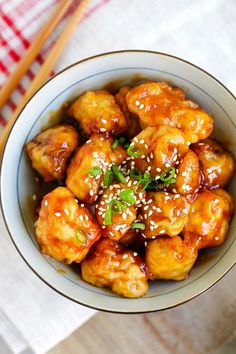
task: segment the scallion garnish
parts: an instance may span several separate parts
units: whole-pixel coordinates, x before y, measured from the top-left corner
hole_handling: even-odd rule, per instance
[[[129,145],[128,149],[127,150],[128,155],[135,158],[139,157],[141,154],[141,148],[140,150],[137,146],[133,145]]]
[[[83,230],[81,229],[77,229],[75,232],[75,236],[78,241],[83,245],[86,245],[87,243],[88,238],[88,234]]]
[[[130,173],[130,177],[134,179],[134,180],[138,180],[138,181],[142,180],[143,176],[142,178],[142,172],[140,171],[136,168],[131,168]]]
[[[114,178],[114,175],[112,171],[111,170],[107,170],[104,175],[104,179],[103,184],[107,187],[109,187],[112,182]]]
[[[169,183],[174,183],[175,181],[174,174],[175,176],[175,167],[171,166],[169,167],[167,167],[162,173],[160,177],[160,180],[163,182],[167,183],[171,184]]]
[[[134,222],[131,226],[132,229],[139,229],[144,230],[145,228],[145,224],[144,223]]]
[[[125,190],[120,192],[119,195],[120,199],[131,205],[134,205],[136,201],[136,199],[134,195],[134,191],[131,189],[127,189]]]
[[[112,170],[116,179],[120,182],[125,183],[126,181],[126,180],[124,176],[120,171],[118,167],[116,165],[112,165]]]
[[[117,148],[119,144],[119,140],[117,139],[116,138],[111,146],[112,149],[116,149]]]
[[[127,209],[127,204],[123,202],[116,199],[114,199],[109,203],[109,207],[113,212],[118,213],[122,211]]]
[[[101,167],[97,166],[96,166],[92,168],[91,168],[89,172],[89,176],[94,176],[94,177],[100,174],[101,172]]]
[[[108,226],[112,224],[112,213],[113,215],[112,210],[110,207],[108,207],[105,213],[104,224]]]

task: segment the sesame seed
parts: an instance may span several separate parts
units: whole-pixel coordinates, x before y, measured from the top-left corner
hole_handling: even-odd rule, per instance
[[[164,234],[165,232],[165,230],[161,230],[160,229],[159,234]]]
[[[187,174],[187,172],[185,170],[182,174],[183,177],[184,175],[184,178]]]
[[[144,210],[147,210],[149,207],[147,204],[144,208]]]
[[[149,199],[147,202],[147,204],[149,204],[153,202],[153,199]]]
[[[147,171],[149,172],[151,170],[151,166],[148,166]]]
[[[174,199],[176,199],[180,197],[180,194],[176,194],[174,197]]]
[[[101,119],[102,123],[106,124],[107,122],[107,120],[103,118]]]
[[[139,109],[143,109],[144,108],[144,104],[140,104],[139,107]]]
[[[140,105],[140,101],[138,100],[137,99],[135,103],[138,107]]]
[[[85,215],[85,220],[88,221],[89,219],[87,215]]]
[[[170,200],[170,196],[167,196],[163,199],[167,200]]]
[[[124,259],[128,258],[128,256],[129,255],[125,254],[121,257]]]
[[[146,157],[143,153],[143,155],[141,155],[141,159],[144,159]]]
[[[35,202],[36,198],[36,194],[33,194],[32,198]]]
[[[78,203],[78,201],[75,197],[75,202]]]
[[[94,195],[94,191],[92,190],[91,189],[89,193],[91,197],[92,196]]]
[[[177,191],[174,187],[172,190],[173,193],[177,193]]]
[[[107,227],[103,225],[102,228],[103,229],[105,229]]]
[[[60,212],[56,212],[53,214],[57,217],[60,217],[61,215],[61,213]]]
[[[104,141],[104,138],[102,137],[99,139],[102,141]]]
[[[161,208],[158,208],[157,206],[156,211],[158,212],[162,212]]]
[[[191,145],[191,142],[189,141],[187,141],[187,145]]]
[[[157,237],[155,236],[150,237],[153,239],[154,239]]]
[[[176,154],[177,154],[177,148],[174,148],[173,152]]]
[[[149,148],[147,144],[144,145],[144,146],[147,150]]]
[[[148,216],[151,216],[153,213],[152,209],[150,212],[149,210]]]
[[[136,137],[134,137],[134,141],[138,143],[138,138]]]
[[[133,252],[133,254],[135,257],[139,255],[138,254],[137,252]]]
[[[150,163],[150,161],[151,161],[149,157],[147,155],[147,162]]]
[[[48,206],[48,200],[45,200],[44,203],[45,206]]]
[[[169,163],[166,163],[165,165],[167,168],[171,166]]]
[[[140,144],[144,144],[144,140],[142,138],[140,141]]]
[[[91,142],[91,139],[90,139],[86,141],[86,145],[87,144]]]
[[[173,161],[176,161],[177,160],[177,156],[176,154],[173,158]]]
[[[124,211],[122,214],[122,218],[125,219],[126,219],[127,215]]]
[[[69,215],[69,213],[68,209],[65,208],[64,211],[66,215]]]
[[[186,208],[182,209],[183,214],[184,213],[187,213],[189,211],[187,210],[189,209]]]
[[[155,225],[155,222],[152,220],[150,220],[150,224],[153,225]]]
[[[157,173],[158,172],[161,172],[161,168],[156,168]]]
[[[150,157],[152,160],[154,156],[153,153],[150,153]]]
[[[145,248],[146,247],[148,243],[147,242],[146,240],[144,243]]]
[[[88,183],[88,178],[86,178],[85,181],[85,183]]]
[[[121,264],[118,262],[114,262],[111,264],[114,264],[112,265],[116,267],[117,265],[117,267]]]
[[[100,128],[101,133],[102,132],[106,132],[106,129],[104,128]]]
[[[147,219],[147,214],[144,214],[144,218]]]

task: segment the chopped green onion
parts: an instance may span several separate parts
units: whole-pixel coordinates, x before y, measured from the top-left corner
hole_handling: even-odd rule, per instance
[[[123,202],[116,199],[112,200],[109,204],[109,208],[113,211],[112,212],[118,213],[122,211],[127,209],[127,204]]]
[[[109,206],[105,213],[104,224],[108,226],[112,224],[112,213],[113,215],[112,210]]]
[[[134,222],[131,226],[132,229],[139,229],[144,230],[145,228],[145,224],[143,223]]]
[[[130,145],[129,142],[125,142],[123,146],[125,150],[126,149],[127,150]]]
[[[157,190],[158,188],[158,182],[154,180],[150,181],[150,182],[146,187],[145,189],[148,190]]]
[[[128,155],[135,158],[139,157],[141,154],[141,149],[140,149],[134,145],[129,145],[128,149],[127,150]]]
[[[134,191],[131,189],[127,189],[125,190],[120,192],[119,195],[120,199],[126,202],[131,205],[134,205],[136,201],[136,198],[134,196]]]
[[[140,181],[142,178],[142,172],[140,171],[136,168],[131,168],[130,173],[130,177],[134,179],[135,180],[136,180]]]
[[[112,145],[111,146],[112,149],[116,149],[118,147],[119,143],[120,143],[118,139],[115,139]]]
[[[75,232],[76,233],[75,236],[78,241],[83,245],[86,245],[86,243],[87,245],[88,235],[85,231],[81,229],[77,229]]]
[[[160,177],[160,180],[164,182],[170,183],[174,183],[175,181],[175,179],[173,178],[175,174],[175,167],[171,166],[172,167],[167,167],[162,173]]]
[[[143,176],[144,179],[149,179],[150,181],[151,177],[151,176],[149,172],[145,172]]]
[[[97,166],[92,168],[91,168],[89,172],[89,175],[92,176],[96,176],[100,174],[101,172],[101,167]]]
[[[123,145],[122,144],[126,141],[126,138],[121,136],[119,139],[119,144]]]
[[[120,172],[118,167],[116,165],[112,165],[112,170],[116,179],[121,182],[124,183],[126,182],[126,180],[122,173]]]
[[[107,170],[104,175],[104,180],[103,182],[106,187],[109,187],[112,182],[114,178],[114,175],[112,171],[108,170]]]

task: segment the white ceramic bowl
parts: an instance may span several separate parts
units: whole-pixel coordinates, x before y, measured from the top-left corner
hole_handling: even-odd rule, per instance
[[[1,168],[1,204],[6,225],[13,241],[18,251],[29,266],[42,280],[59,293],[76,302],[97,309],[125,313],[139,313],[166,309],[182,303],[198,295],[213,285],[234,265],[236,257],[236,217],[232,221],[228,237],[223,245],[206,251],[194,267],[188,279],[180,282],[157,281],[150,283],[150,289],[146,297],[135,299],[128,299],[122,298],[108,290],[97,288],[84,282],[75,270],[43,255],[39,251],[35,240],[32,196],[38,187],[33,178],[33,173],[24,149],[26,142],[33,138],[42,128],[48,125],[48,119],[51,112],[57,110],[63,102],[70,100],[88,89],[98,89],[115,80],[121,84],[140,79],[164,81],[184,89],[187,95],[195,100],[215,117],[215,134],[218,139],[226,143],[229,150],[236,156],[236,99],[220,82],[203,70],[181,59],[166,54],[146,51],[121,51],[96,56],[74,64],[61,72],[46,83],[30,100],[22,111],[9,136],[3,156]],[[235,177],[228,189],[236,196]]]

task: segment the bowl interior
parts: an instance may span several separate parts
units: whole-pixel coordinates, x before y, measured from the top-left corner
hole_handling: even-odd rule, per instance
[[[30,266],[42,279],[59,292],[77,302],[100,309],[121,312],[139,312],[159,310],[173,306],[191,298],[208,288],[226,273],[235,261],[235,236],[236,222],[235,217],[231,224],[228,237],[222,246],[202,251],[188,279],[182,282],[158,281],[150,283],[149,293],[143,298],[133,300],[121,298],[107,289],[96,288],[84,282],[81,278],[77,267],[70,267],[40,254],[35,238],[33,213],[35,202],[32,198],[33,194],[37,194],[39,186],[35,180],[35,175],[24,149],[26,142],[30,140],[44,128],[52,125],[50,118],[53,112],[59,109],[63,102],[69,101],[80,95],[83,91],[98,89],[105,86],[112,88],[121,86],[125,84],[132,84],[145,80],[166,81],[172,85],[181,87],[186,92],[187,96],[195,100],[208,112],[214,116],[215,122],[214,136],[236,156],[236,125],[234,113],[236,109],[236,102],[232,95],[218,82],[206,73],[188,63],[160,53],[140,52],[134,52],[115,53],[96,57],[72,66],[55,77],[39,90],[22,112],[9,137],[3,157],[1,175],[2,206],[5,220],[13,241],[25,260]],[[235,176],[228,187],[229,191],[236,196]],[[9,170],[9,164],[14,167]]]

